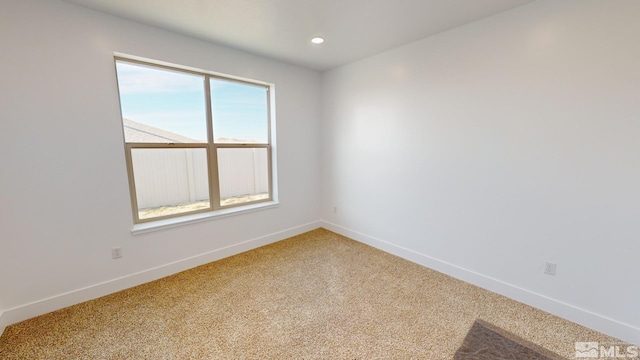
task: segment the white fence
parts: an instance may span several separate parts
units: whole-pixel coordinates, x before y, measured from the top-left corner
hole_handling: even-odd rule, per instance
[[[132,149],[132,157],[138,205],[139,209],[209,200],[207,162],[206,149],[192,149],[177,148],[175,149]],[[237,149],[225,148],[218,151],[218,163],[220,186],[220,195],[222,199],[240,196],[268,193],[268,166],[267,149],[263,148]]]

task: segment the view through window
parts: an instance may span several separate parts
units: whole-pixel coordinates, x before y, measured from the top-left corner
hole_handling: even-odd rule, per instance
[[[231,79],[218,76],[121,58],[116,58],[116,66],[133,212],[136,223],[272,200],[269,85]]]

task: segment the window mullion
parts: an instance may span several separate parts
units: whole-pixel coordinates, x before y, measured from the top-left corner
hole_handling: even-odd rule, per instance
[[[270,87],[266,87],[266,94],[267,100],[266,98],[267,112],[268,123],[267,134],[267,143],[272,145],[272,141],[271,136],[272,136],[271,131],[272,122],[271,121],[271,98],[270,91],[271,91]]]
[[[220,189],[219,185],[218,162],[217,151],[214,139],[212,112],[212,105],[210,85],[210,76],[206,74],[204,78],[205,94],[208,140],[208,145],[207,149],[209,166],[209,182],[210,204],[212,209],[215,210],[220,209]]]
[[[125,153],[126,163],[128,175],[129,185],[131,197],[131,201],[132,211],[134,219],[134,223],[140,222],[137,200],[133,168],[132,151],[132,145],[125,143]]]
[[[271,146],[267,146],[267,152],[268,170],[267,168],[268,176],[268,182],[269,200],[273,200],[274,199],[273,194],[273,185],[272,154],[272,150]]]

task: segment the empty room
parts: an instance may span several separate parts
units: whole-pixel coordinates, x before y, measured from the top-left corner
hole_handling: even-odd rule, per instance
[[[640,288],[637,283],[640,236],[640,1],[630,0],[40,0],[3,0],[0,15],[0,159],[0,359],[521,359],[640,358]]]

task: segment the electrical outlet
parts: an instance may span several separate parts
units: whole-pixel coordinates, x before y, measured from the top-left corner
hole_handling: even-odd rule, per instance
[[[545,262],[544,267],[544,273],[546,274],[555,276],[556,274],[556,272],[557,264],[552,262]]]
[[[122,257],[122,251],[121,247],[115,247],[111,249],[112,251],[112,257],[113,259],[117,259]]]

